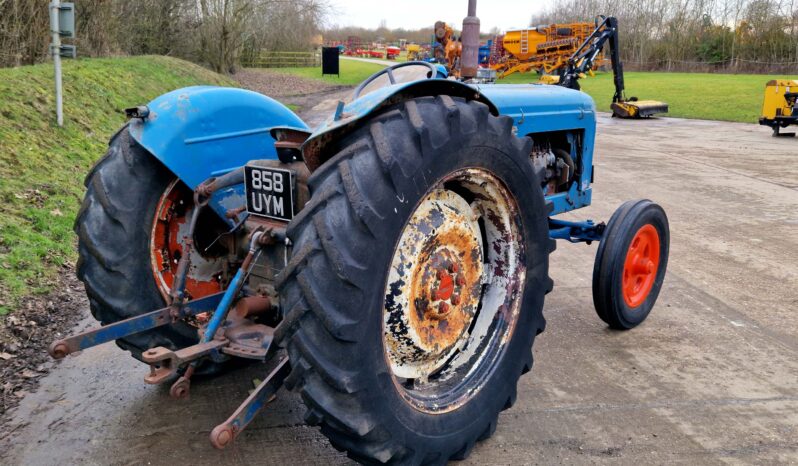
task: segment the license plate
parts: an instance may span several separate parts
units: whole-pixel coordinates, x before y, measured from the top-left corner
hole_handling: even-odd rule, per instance
[[[285,221],[290,221],[294,215],[294,176],[292,171],[284,169],[270,168],[246,165],[245,170],[245,186],[247,202],[247,210],[250,214]]]

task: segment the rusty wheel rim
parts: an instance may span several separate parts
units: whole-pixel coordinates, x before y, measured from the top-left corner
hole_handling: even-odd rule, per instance
[[[448,175],[420,201],[404,228],[395,249],[387,282],[383,315],[383,346],[387,362],[400,393],[413,407],[425,412],[440,413],[456,409],[477,394],[493,372],[511,338],[519,312],[526,271],[522,230],[516,200],[496,175],[484,169],[468,168]]]
[[[192,191],[176,178],[167,188],[159,200],[153,221],[150,238],[150,250],[151,268],[158,288],[166,303],[170,300],[169,294],[176,274],[178,262],[185,248],[185,244],[188,237],[189,222],[194,207]],[[192,252],[191,264],[186,281],[186,289],[189,299],[194,299],[221,291],[223,287],[222,283],[224,263],[224,257],[215,257],[211,254],[203,254],[201,245]],[[197,229],[203,228],[201,223]]]

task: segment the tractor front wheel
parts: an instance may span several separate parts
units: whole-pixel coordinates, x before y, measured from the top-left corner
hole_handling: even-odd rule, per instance
[[[595,308],[599,317],[611,327],[617,329],[631,329],[645,320],[655,304],[666,273],[669,250],[669,226],[666,214],[660,206],[648,200],[627,201],[617,209],[609,221],[596,255],[592,283]]]
[[[289,226],[288,235],[294,243],[293,256],[277,281],[285,316],[275,336],[289,352],[292,371],[285,385],[300,393],[307,407],[306,420],[321,429],[335,447],[365,463],[440,464],[467,456],[476,441],[489,437],[496,427],[499,412],[514,404],[518,378],[532,367],[531,344],[544,327],[543,300],[553,283],[548,276],[548,260],[555,243],[548,237],[547,217],[550,210],[539,187],[541,178],[529,160],[530,140],[514,137],[511,118],[491,116],[486,105],[446,96],[417,98],[392,107],[368,121],[338,145],[337,154],[310,176],[311,200]]]

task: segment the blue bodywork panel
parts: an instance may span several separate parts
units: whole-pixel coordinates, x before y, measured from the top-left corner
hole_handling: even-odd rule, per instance
[[[192,189],[208,178],[221,175],[241,166],[254,159],[278,159],[270,129],[276,126],[287,126],[307,130],[307,125],[289,109],[277,101],[255,92],[241,89],[210,86],[195,86],[176,90],[158,97],[148,104],[150,115],[145,119],[131,119],[129,130],[132,137],[152,154]],[[224,213],[227,209],[237,207],[244,203],[243,184],[216,192],[210,202],[211,207],[224,218]]]
[[[360,121],[386,107],[402,101],[422,96],[448,95],[461,97],[471,100],[479,100],[490,106],[492,113],[498,114],[498,109],[486,98],[478,93],[476,88],[465,85],[457,81],[445,79],[427,79],[406,83],[401,83],[380,88],[361,96],[356,100],[339,107],[326,121],[314,129],[313,133],[305,142],[302,147],[303,156],[312,171],[325,160],[320,158],[320,153],[326,142],[354,130],[359,126]]]
[[[201,86],[181,89],[162,95],[148,104],[150,115],[145,119],[131,120],[130,134],[192,189],[208,178],[226,173],[255,159],[278,159],[270,129],[277,127],[291,127],[308,131],[307,125],[289,109],[278,102],[260,94],[242,89]],[[518,135],[535,137],[535,133],[566,132],[579,140],[572,142],[572,158],[581,160],[582,169],[578,182],[572,184],[569,191],[546,196],[554,205],[554,215],[589,205],[591,200],[592,159],[596,121],[594,101],[584,93],[560,87],[534,84],[508,85],[468,85],[452,80],[436,78],[397,84],[380,88],[338,108],[328,120],[315,129],[302,147],[306,162],[313,169],[323,162],[319,157],[325,142],[353,130],[365,118],[394,103],[419,96],[444,94],[482,101],[490,107],[492,113],[513,117]],[[243,184],[216,192],[210,202],[213,209],[222,216],[226,210],[243,205]]]
[[[595,139],[596,117],[594,100],[585,93],[557,86],[537,84],[499,85],[479,85],[480,92],[497,106],[500,114],[514,118],[518,136],[530,136],[534,139],[535,133],[543,133],[557,131],[572,131],[581,134],[581,149],[578,154],[574,149],[571,154],[574,160],[581,156],[583,169],[577,182],[573,184],[568,192],[554,194],[546,197],[554,203],[554,215],[589,205],[591,201],[592,158]]]

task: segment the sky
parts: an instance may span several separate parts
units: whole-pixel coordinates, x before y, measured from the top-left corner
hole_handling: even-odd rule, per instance
[[[376,29],[384,18],[388,28],[418,29],[424,27],[431,27],[438,19],[456,25],[457,29],[462,28],[462,21],[467,13],[468,0],[333,0],[337,10],[330,17],[330,23],[340,26],[357,26]],[[544,9],[554,0],[477,0],[477,15],[480,19],[482,32],[487,32],[496,26],[503,31],[514,28],[528,26],[531,15]]]

